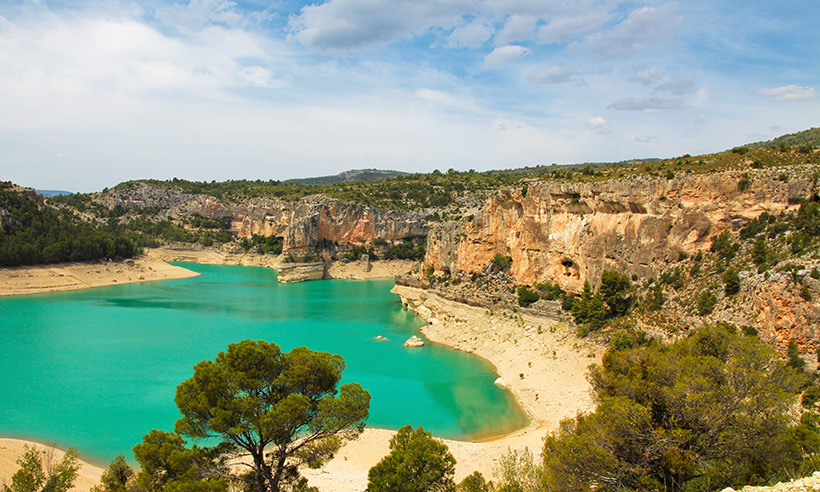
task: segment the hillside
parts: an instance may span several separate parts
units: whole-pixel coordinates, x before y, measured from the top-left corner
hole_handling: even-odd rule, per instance
[[[335,175],[317,177],[290,179],[284,181],[287,183],[294,183],[306,185],[327,184],[332,184],[342,182],[373,181],[378,181],[399,176],[409,174],[401,171],[371,169],[348,170]]]
[[[820,128],[812,128],[807,130],[802,131],[791,134],[784,135],[768,141],[754,142],[745,146],[751,149],[760,149],[770,147],[781,147],[781,146],[798,148],[803,147],[816,147],[820,146]]]

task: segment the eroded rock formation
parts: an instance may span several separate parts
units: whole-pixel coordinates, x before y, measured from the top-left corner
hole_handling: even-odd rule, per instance
[[[678,176],[673,179],[653,177],[635,177],[596,182],[529,182],[525,193],[520,189],[502,190],[492,197],[468,220],[434,225],[428,235],[426,263],[440,273],[463,271],[470,273],[484,270],[496,254],[512,257],[511,271],[516,283],[533,285],[537,282],[553,282],[572,292],[581,292],[585,281],[597,285],[604,270],[616,270],[645,277],[657,274],[668,262],[677,260],[681,252],[689,253],[710,248],[713,237],[724,230],[740,226],[764,212],[775,213],[794,207],[815,193],[810,168],[790,169],[790,179],[783,181],[770,170],[734,171]]]
[[[323,242],[354,244],[367,244],[378,238],[390,242],[413,240],[426,237],[427,231],[427,222],[421,212],[401,212],[376,209],[361,204],[346,202],[321,195],[308,196],[296,202],[289,202],[273,198],[250,198],[237,203],[225,202],[206,195],[185,193],[171,186],[157,186],[142,182],[135,182],[123,187],[118,187],[101,195],[97,200],[109,208],[119,205],[127,209],[139,209],[154,208],[161,209],[158,217],[177,217],[196,214],[209,218],[230,219],[232,231],[240,237],[255,235],[283,237],[283,250],[286,254],[305,255]]]

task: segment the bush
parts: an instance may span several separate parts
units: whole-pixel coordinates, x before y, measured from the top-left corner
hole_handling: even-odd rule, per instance
[[[803,371],[805,367],[805,361],[800,355],[798,346],[795,340],[793,338],[789,340],[787,351],[788,361],[788,366],[793,368],[799,371]]]
[[[704,316],[712,313],[717,302],[717,298],[714,293],[709,290],[704,290],[697,296],[696,303],[697,311],[699,315]]]
[[[735,255],[739,249],[740,246],[732,240],[732,235],[727,229],[714,238],[710,250],[718,254],[722,258],[727,261],[731,260]]]
[[[593,366],[590,378],[600,403],[595,411],[562,421],[558,430],[544,439],[542,482],[537,490],[566,491],[664,490],[671,492],[686,490],[718,490],[725,487],[772,481],[782,477],[783,470],[798,465],[803,454],[791,423],[790,410],[803,378],[782,363],[773,362],[773,351],[757,339],[733,334],[720,327],[702,327],[688,337],[666,346],[654,346],[606,353],[601,366]],[[807,443],[816,432],[806,428]]]
[[[369,470],[367,492],[436,492],[451,491],[455,488],[454,475],[455,460],[446,445],[435,439],[420,426],[415,431],[411,425],[405,425],[390,441],[390,453]]]
[[[538,301],[540,297],[538,293],[526,286],[519,286],[517,291],[518,295],[518,302],[519,306],[524,307],[528,307],[532,304]]]
[[[738,272],[736,268],[730,266],[724,273],[722,277],[724,282],[724,292],[728,295],[733,295],[737,294],[740,290],[740,281]]]
[[[806,389],[801,399],[801,404],[805,407],[809,408],[813,408],[820,399],[820,387],[816,386],[812,386]]]
[[[738,190],[742,192],[749,191],[747,190],[751,187],[752,181],[749,175],[748,174],[744,174],[738,183]]]
[[[503,255],[497,253],[494,258],[490,261],[494,267],[496,271],[503,271],[507,270],[511,267],[512,263],[512,257]]]
[[[542,298],[548,300],[556,300],[562,298],[565,294],[563,290],[559,285],[550,283],[537,283],[535,286],[541,297]]]

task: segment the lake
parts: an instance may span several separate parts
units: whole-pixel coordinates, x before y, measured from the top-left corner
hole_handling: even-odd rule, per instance
[[[507,433],[526,426],[529,422],[509,391],[492,383],[497,377],[491,364],[475,356],[430,343],[421,348],[407,348],[401,345],[425,323],[401,306],[398,296],[390,293],[393,280],[328,280],[291,284],[278,284],[275,271],[263,268],[176,263],[203,275],[193,278],[132,284],[58,293],[0,298],[0,390],[0,435],[32,439],[64,447],[76,446],[84,457],[105,465],[120,453],[133,460],[131,449],[153,428],[171,431],[179,415],[173,400],[177,384],[191,376],[196,362],[213,358],[229,344],[246,339],[271,341],[286,350],[299,346],[341,354],[347,363],[342,382],[358,382],[372,395],[368,426],[396,429],[406,424],[421,425],[438,437],[472,439]]]

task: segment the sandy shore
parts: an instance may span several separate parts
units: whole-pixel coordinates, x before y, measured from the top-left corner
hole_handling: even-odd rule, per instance
[[[78,263],[69,263],[35,266],[0,268],[0,296],[43,293],[131,283],[192,277],[199,275],[189,270],[168,264],[147,254],[131,260]]]
[[[527,448],[537,457],[540,453],[543,437],[556,428],[561,420],[594,408],[592,389],[585,377],[590,364],[599,363],[604,348],[575,336],[574,331],[564,323],[549,319],[503,311],[491,311],[450,301],[423,290],[398,285],[393,291],[401,297],[404,304],[431,324],[421,329],[427,340],[479,355],[494,364],[506,387],[510,389],[531,419],[532,425],[513,434],[481,442],[444,441],[456,459],[456,480],[460,481],[474,471],[479,471],[488,479],[494,479],[499,457],[511,450],[522,451]],[[324,491],[355,492],[366,489],[368,470],[389,452],[388,444],[395,431],[367,428],[358,440],[346,444],[335,458],[321,469],[303,471],[310,483]]]
[[[25,451],[24,446],[27,445],[46,452],[46,456],[53,456],[53,462],[59,462],[64,456],[64,451],[45,445],[28,441],[6,438],[0,438],[0,489],[3,484],[10,485],[12,476],[19,470],[18,460]],[[81,461],[77,479],[71,491],[78,492],[86,492],[99,483],[103,469],[85,462]]]
[[[327,277],[335,279],[346,279],[357,280],[383,278],[390,278],[410,272],[418,263],[410,260],[378,260],[369,262],[369,268],[364,262],[358,261],[352,261],[347,263],[340,261],[332,261],[326,271]]]
[[[164,261],[187,261],[205,264],[254,266],[278,269],[282,261],[282,256],[261,255],[253,251],[245,252],[229,252],[210,248],[194,249],[167,247],[150,249],[146,251],[147,256]],[[338,261],[330,261],[325,270],[325,278],[359,280],[383,278],[390,278],[410,272],[418,263],[410,260],[377,260],[367,263],[360,261]]]

